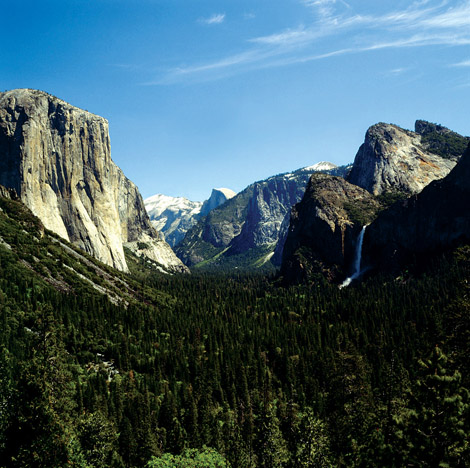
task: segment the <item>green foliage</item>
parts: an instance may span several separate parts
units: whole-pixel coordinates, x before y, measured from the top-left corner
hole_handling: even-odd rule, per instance
[[[435,131],[427,133],[422,136],[422,143],[426,148],[427,150],[444,158],[449,159],[454,159],[460,157],[465,151],[469,143],[469,139],[451,131],[444,133]]]
[[[269,245],[249,249],[245,252],[238,254],[232,254],[229,249],[220,250],[212,257],[206,252],[205,257],[208,259],[195,265],[194,268],[200,271],[214,271],[215,266],[218,273],[228,273],[235,270],[246,271],[255,271],[265,273],[275,272],[275,267],[269,260],[272,255],[275,246]]]
[[[456,370],[450,371],[447,357],[437,345],[428,359],[418,361],[420,368],[415,388],[410,391],[408,404],[400,419],[400,424],[409,466],[450,467],[466,466],[470,459],[470,449],[469,442],[470,426],[469,417],[470,413],[469,392],[462,384],[462,375]]]
[[[243,468],[263,466],[405,466],[405,456],[417,466],[432,466],[429,453],[439,460],[441,431],[447,440],[441,462],[453,466],[465,466],[468,448],[468,402],[466,389],[470,386],[468,367],[470,249],[467,245],[430,263],[418,274],[410,269],[405,279],[374,276],[356,287],[341,290],[324,282],[287,289],[274,286],[267,276],[248,274],[217,275],[200,272],[189,275],[164,276],[133,258],[132,275],[122,274],[100,264],[48,233],[26,228],[21,213],[16,219],[5,210],[0,213],[0,235],[10,248],[0,243],[0,458],[2,466],[78,466],[143,467],[149,463],[205,463],[204,452],[213,462]],[[436,342],[451,352],[452,360],[434,357],[423,359]],[[429,434],[440,408],[446,410],[438,430],[422,442],[422,434]],[[114,295],[108,295],[92,287],[96,277]]]
[[[357,200],[353,202],[345,202],[343,206],[349,217],[353,223],[363,226],[368,224],[375,219],[378,211],[378,207],[377,204],[373,203],[372,199],[364,199],[362,200]]]
[[[258,466],[265,468],[281,468],[286,466],[289,459],[289,453],[287,448],[287,444],[280,429],[280,422],[277,416],[276,401],[272,404],[268,405],[263,414],[257,423],[258,433],[257,437],[258,453]]]
[[[405,193],[397,191],[388,191],[376,196],[377,201],[382,205],[383,209],[385,209],[389,207],[395,203],[405,200],[407,197]]]
[[[74,410],[73,389],[65,362],[64,350],[58,336],[59,330],[50,310],[47,306],[40,309],[35,320],[28,339],[32,352],[30,359],[22,363],[12,404],[13,408],[5,433],[6,442],[2,458],[11,466],[66,466],[69,459],[73,457],[72,444],[74,436],[70,423],[71,414]]]
[[[145,465],[149,468],[219,468],[230,468],[230,465],[218,452],[211,448],[203,447],[203,450],[191,449],[186,449],[182,455],[174,455],[167,453],[160,457],[154,457]]]
[[[307,407],[304,412],[299,415],[300,420],[296,437],[298,442],[295,457],[296,462],[295,466],[301,468],[329,468],[334,466],[333,457],[331,450],[331,443],[326,424],[315,416],[312,408]]]
[[[89,465],[95,468],[106,468],[110,466],[114,450],[115,450],[118,436],[112,424],[100,411],[93,413],[86,413],[81,416],[79,420],[77,429],[80,446],[83,453],[83,457]]]

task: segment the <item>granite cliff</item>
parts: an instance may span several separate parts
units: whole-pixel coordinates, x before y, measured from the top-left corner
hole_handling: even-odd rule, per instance
[[[415,132],[405,130],[395,125],[379,123],[369,128],[366,133],[365,140],[357,152],[352,169],[347,178],[349,182],[359,186],[377,195],[389,192],[401,192],[409,195],[418,193],[432,181],[445,177],[455,165],[465,149],[468,139],[439,125],[418,120],[415,125]]]
[[[312,174],[302,200],[292,208],[289,227],[282,258],[281,275],[287,283],[310,281],[318,274],[322,274],[329,280],[338,280],[346,276],[354,254],[356,240],[363,225],[367,224],[374,218],[381,207],[376,198],[364,189],[349,183],[342,178],[323,174]]]
[[[347,177],[347,181],[319,175],[312,176],[302,202],[293,208],[288,234],[284,249],[281,274],[286,282],[309,281],[320,272],[330,280],[336,281],[350,275],[355,246],[362,226],[371,223],[364,232],[362,264],[366,266],[395,271],[412,261],[449,247],[463,240],[470,240],[470,213],[467,202],[470,198],[468,187],[470,159],[469,150],[462,156],[470,140],[442,126],[418,120],[413,133],[393,125],[379,123],[369,128],[364,143],[357,153],[354,164]]]
[[[127,270],[123,247],[127,246],[138,255],[145,255],[173,271],[185,271],[184,267],[151,224],[144,207],[142,198],[137,188],[112,161],[107,120],[71,105],[42,91],[19,89],[0,94],[0,184],[15,190],[22,201],[43,223],[45,227],[78,246],[103,262],[123,271]]]
[[[426,259],[432,254],[452,247],[461,242],[470,242],[470,144],[465,153],[452,171],[444,179],[432,182],[422,192],[394,205],[379,215],[375,221],[367,228],[364,239],[363,256],[366,263],[382,270],[397,271],[411,261]]]
[[[199,216],[201,218],[205,216],[214,209],[218,207],[236,195],[236,193],[230,189],[226,188],[213,188],[211,194],[208,200],[204,200]]]

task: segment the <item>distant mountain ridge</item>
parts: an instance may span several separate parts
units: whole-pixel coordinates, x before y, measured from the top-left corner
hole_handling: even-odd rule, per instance
[[[301,199],[310,175],[318,171],[343,176],[348,172],[350,166],[337,166],[331,163],[322,162],[292,172],[276,175],[252,184],[222,205],[212,211],[189,230],[184,239],[176,246],[175,252],[187,266],[228,267],[240,267],[255,268],[280,262],[280,253],[287,229],[291,207]]]
[[[227,188],[214,188],[209,199],[203,202],[197,202],[191,201],[183,197],[172,197],[160,194],[157,194],[144,200],[145,206],[153,226],[165,236],[165,240],[173,247],[179,243],[184,237],[186,233],[198,220],[229,199],[237,194],[232,190]]]

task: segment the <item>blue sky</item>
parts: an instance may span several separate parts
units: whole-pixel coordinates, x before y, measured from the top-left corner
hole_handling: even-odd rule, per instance
[[[340,164],[352,161],[368,127],[380,120],[412,129],[417,118],[439,123],[463,134],[470,135],[468,111],[470,92],[470,1],[423,0],[419,1],[319,0],[43,0],[25,1],[2,4],[2,26],[0,30],[0,90],[24,87],[41,89],[109,119],[113,159],[138,186],[145,198],[157,192],[201,201],[209,196],[212,187],[228,187],[238,191],[253,181],[325,160]]]

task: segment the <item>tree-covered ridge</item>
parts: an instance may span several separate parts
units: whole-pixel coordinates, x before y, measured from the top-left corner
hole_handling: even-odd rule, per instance
[[[470,138],[461,135],[446,128],[441,125],[419,120],[415,124],[417,134],[418,132],[421,136],[421,141],[425,148],[431,152],[447,159],[457,159],[461,157],[470,142]]]
[[[193,457],[236,467],[359,466],[420,466],[467,466],[469,458],[468,367],[470,247],[465,246],[428,264],[425,269],[408,271],[395,278],[376,275],[355,288],[343,289],[321,282],[312,287],[280,288],[263,275],[217,275],[165,276],[145,268],[145,262],[134,257],[131,276],[119,276],[135,291],[127,302],[113,301],[74,273],[69,289],[59,289],[35,268],[52,253],[37,227],[28,228],[28,216],[8,214],[3,206],[0,251],[0,466],[138,467]],[[61,245],[53,242],[59,256],[68,254]],[[42,260],[20,257],[20,252]],[[57,267],[57,275],[70,269]],[[444,407],[445,418],[436,419]]]

